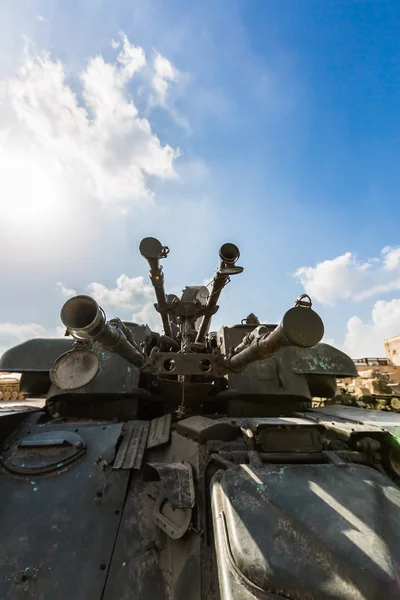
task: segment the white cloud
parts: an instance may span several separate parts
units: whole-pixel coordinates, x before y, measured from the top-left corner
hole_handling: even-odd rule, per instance
[[[376,302],[372,310],[371,319],[368,323],[364,323],[358,316],[354,316],[349,319],[347,325],[347,330],[344,343],[342,349],[353,358],[372,357],[385,357],[384,339],[400,333],[400,298],[386,302],[381,300]]]
[[[0,337],[12,337],[19,341],[22,341],[29,338],[40,337],[45,334],[46,330],[40,325],[33,323],[20,324],[6,323],[0,323]]]
[[[122,41],[122,49],[118,55],[117,59],[120,64],[123,65],[123,69],[120,71],[119,75],[123,82],[130,80],[134,74],[136,72],[142,69],[146,65],[145,53],[141,47],[137,47],[130,43],[126,35],[122,32],[119,33]]]
[[[150,107],[155,106],[160,106],[167,110],[176,123],[190,133],[191,129],[188,119],[180,114],[176,107],[176,98],[180,95],[186,84],[188,79],[187,75],[180,72],[167,58],[156,52],[154,57],[152,66],[151,87]]]
[[[348,252],[336,258],[318,263],[315,267],[300,267],[293,276],[303,285],[306,292],[315,300],[325,304],[334,305],[337,300],[344,299],[350,299],[360,301],[377,294],[387,293],[391,291],[400,289],[400,247],[392,247],[388,246],[382,249],[380,258],[370,259],[364,262],[358,260],[352,253]]]
[[[88,292],[100,305],[104,305],[116,308],[132,310],[136,311],[149,302],[154,296],[154,291],[152,286],[145,283],[143,276],[131,278],[123,274],[116,279],[116,288],[110,289],[104,285],[96,282],[92,283],[88,286]]]
[[[133,314],[131,321],[140,324],[147,324],[152,331],[156,332],[161,333],[162,329],[162,322],[159,313],[155,310],[154,306],[155,300],[147,303],[138,311]]]
[[[156,300],[153,285],[146,284],[143,276],[131,278],[123,274],[116,281],[116,287],[111,289],[100,283],[92,283],[88,286],[87,291],[105,310],[109,307],[118,309],[118,317],[123,318],[120,311],[134,311],[128,318],[133,322],[141,324],[147,324],[153,331],[160,332],[162,327],[161,317],[154,307]],[[107,318],[111,318],[112,314],[107,314]]]
[[[131,44],[125,35],[121,33],[121,48],[115,62],[107,62],[99,55],[89,60],[80,77],[81,97],[66,80],[64,66],[61,61],[52,59],[48,53],[32,53],[27,48],[14,78],[0,82],[0,197],[8,209],[2,216],[13,223],[41,226],[52,218],[64,218],[65,207],[74,207],[75,222],[77,211],[81,212],[89,199],[103,204],[121,202],[140,207],[143,202],[152,202],[153,194],[149,186],[148,176],[169,179],[176,177],[174,161],[180,152],[167,144],[163,146],[153,131],[148,120],[142,117],[127,91],[127,86],[135,75],[145,66],[144,50]]]
[[[304,287],[305,291],[314,299],[323,303],[329,304],[333,304],[337,298],[349,298],[359,287],[363,280],[365,269],[364,265],[358,265],[355,262],[351,253],[348,252],[343,255],[331,260],[328,260],[318,263],[316,267],[301,267],[296,271],[295,276]]]
[[[134,322],[142,324],[148,324],[153,331],[161,331],[161,320],[159,315],[154,308],[155,300],[155,296],[153,287],[145,282],[143,276],[131,278],[123,274],[116,279],[116,287],[111,289],[102,284],[94,282],[89,285],[87,289],[89,294],[105,309],[108,307],[117,309],[121,311],[127,310],[134,311],[130,319]],[[106,316],[110,318],[111,314]],[[121,314],[117,314],[122,318]]]
[[[161,331],[162,324],[160,316],[157,312],[154,307],[156,300],[153,286],[149,284],[145,283],[144,277],[140,276],[131,278],[123,274],[116,279],[116,287],[109,288],[103,284],[97,282],[93,282],[88,285],[86,289],[86,293],[93,297],[105,311],[108,319],[114,316],[118,316],[124,320],[124,311],[130,311],[129,320],[142,324],[147,324],[154,331]],[[57,282],[57,288],[64,296],[71,296],[76,294],[75,290],[68,289],[62,282]],[[116,309],[116,315],[112,314],[110,309]],[[65,330],[60,327],[60,332]]]
[[[62,282],[57,282],[56,287],[57,291],[62,295],[68,297],[76,296],[77,295],[77,291],[71,288],[67,288]]]
[[[63,278],[69,277],[68,271],[74,263],[74,270],[85,268],[84,262],[78,259],[84,254],[89,257],[96,255],[96,246],[103,245],[112,228],[126,239],[126,231],[116,223],[121,217],[134,218],[150,210],[156,219],[160,210],[155,201],[155,188],[162,183],[180,180],[174,165],[180,151],[161,141],[130,95],[142,71],[146,71],[144,51],[132,44],[121,34],[121,44],[114,61],[107,61],[99,54],[86,62],[80,73],[74,73],[71,83],[66,77],[67,66],[45,52],[37,52],[31,47],[25,50],[18,68],[10,79],[0,81],[0,205],[2,209],[2,245],[13,244],[13,258],[23,272],[27,266],[48,271],[63,263]],[[15,244],[15,230],[18,229],[18,240]]]
[[[339,300],[361,301],[375,295],[388,293],[400,289],[400,247],[385,246],[382,250],[379,257],[360,262],[352,253],[348,252],[336,258],[318,263],[315,267],[302,267],[296,271],[295,276],[303,285],[306,292],[315,300],[332,306]],[[380,300],[373,305],[370,320],[365,322],[358,316],[352,316],[347,322],[345,338],[342,344],[333,339],[323,340],[339,348],[354,358],[359,358],[371,356],[385,356],[384,339],[400,332],[400,299],[394,299],[390,301]]]
[[[0,323],[0,356],[7,350],[12,347],[29,339],[46,336],[46,332],[45,328],[38,324],[34,323],[28,323],[18,324],[6,322],[7,323]]]
[[[387,246],[382,250],[384,265],[385,269],[389,271],[395,271],[400,268],[400,247],[393,247]]]
[[[170,84],[178,82],[179,78],[179,72],[172,64],[169,60],[158,53],[156,53],[153,63],[154,74],[152,80],[152,86],[155,96],[155,100],[163,106],[165,103],[167,94]]]

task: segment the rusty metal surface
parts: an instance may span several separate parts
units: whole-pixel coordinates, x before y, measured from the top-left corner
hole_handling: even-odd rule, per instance
[[[171,504],[173,508],[193,508],[195,501],[195,495],[193,477],[193,472],[190,463],[185,461],[178,463],[170,463],[152,462],[146,463],[144,471],[145,480],[149,481],[160,479],[164,494]]]
[[[150,427],[146,445],[147,449],[148,449],[168,443],[170,436],[172,414],[167,414],[153,419],[150,423]]]
[[[140,469],[146,447],[147,438],[149,430],[150,424],[148,421],[130,421],[124,427],[124,433],[123,438],[113,465],[113,469]]]
[[[233,423],[229,420],[221,419],[212,419],[199,415],[189,417],[177,423],[176,429],[179,434],[202,444],[210,440],[222,440],[224,441],[233,440],[240,434],[240,429],[238,425]]]
[[[153,375],[170,375],[175,374],[186,375],[197,375],[221,377],[226,371],[221,362],[221,357],[217,354],[207,353],[184,353],[162,352],[155,348],[151,353],[149,361],[145,367],[150,370]]]
[[[131,600],[135,598],[142,600],[170,600],[171,596],[167,578],[167,574],[160,564],[160,551],[165,543],[161,538],[162,534],[153,522],[152,516],[154,502],[150,501],[148,495],[153,496],[157,494],[157,489],[154,484],[142,482],[139,472],[134,474],[130,481],[127,497],[122,513],[121,522],[114,550],[110,570],[101,600]]]
[[[50,379],[54,385],[63,390],[74,390],[85,386],[91,382],[97,374],[99,369],[99,362],[96,354],[87,348],[78,348],[80,349],[71,350],[58,358],[53,369],[49,373]]]
[[[154,522],[153,513],[155,502],[148,499],[159,496],[160,482],[143,482],[139,474],[134,473],[131,479],[109,575],[102,600],[184,600],[217,600],[214,594],[202,594],[202,585],[210,580],[209,573],[204,571],[200,558],[201,538],[194,532],[190,532],[181,539],[169,539]],[[209,583],[207,589],[213,589]],[[208,554],[212,554],[209,549]]]
[[[27,598],[49,600],[100,600],[110,563],[128,483],[128,472],[99,468],[97,462],[100,457],[112,459],[121,429],[121,424],[77,427],[63,424],[62,429],[68,429],[73,432],[78,429],[87,446],[87,452],[81,459],[51,476],[15,476],[2,471],[0,476],[0,598],[10,600],[21,600]],[[19,432],[22,438],[42,432],[47,428],[40,425],[30,425],[21,427]],[[57,426],[49,426],[50,430],[57,436]]]

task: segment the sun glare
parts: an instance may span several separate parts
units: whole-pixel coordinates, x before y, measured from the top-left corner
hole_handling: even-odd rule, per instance
[[[61,187],[55,176],[53,165],[47,164],[45,160],[30,154],[4,154],[0,158],[0,192],[2,200],[2,220],[16,228],[23,233],[27,233],[32,227],[37,231],[49,226],[60,219],[63,208]]]

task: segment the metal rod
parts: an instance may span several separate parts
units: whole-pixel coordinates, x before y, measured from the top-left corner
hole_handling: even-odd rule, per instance
[[[161,242],[155,238],[147,237],[142,240],[139,246],[140,253],[147,261],[149,265],[150,277],[151,282],[154,288],[157,301],[157,309],[160,314],[164,330],[166,336],[173,337],[169,316],[167,312],[168,308],[164,286],[164,277],[160,263],[160,259],[168,256],[169,248],[162,246]]]
[[[196,342],[203,342],[208,331],[213,314],[217,311],[217,303],[223,289],[229,280],[229,275],[237,272],[241,272],[243,268],[233,267],[240,256],[239,248],[235,244],[227,243],[222,245],[219,251],[220,260],[220,264],[215,274],[213,279],[211,292],[206,305],[206,313],[203,317],[196,337]]]
[[[163,344],[167,345],[175,351],[179,351],[180,349],[180,345],[178,341],[171,337],[164,335],[163,334],[160,338],[160,343]]]

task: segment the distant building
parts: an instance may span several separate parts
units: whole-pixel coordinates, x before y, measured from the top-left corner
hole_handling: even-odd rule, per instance
[[[387,358],[389,363],[394,366],[400,366],[400,335],[398,335],[393,337],[384,339],[384,341]]]

